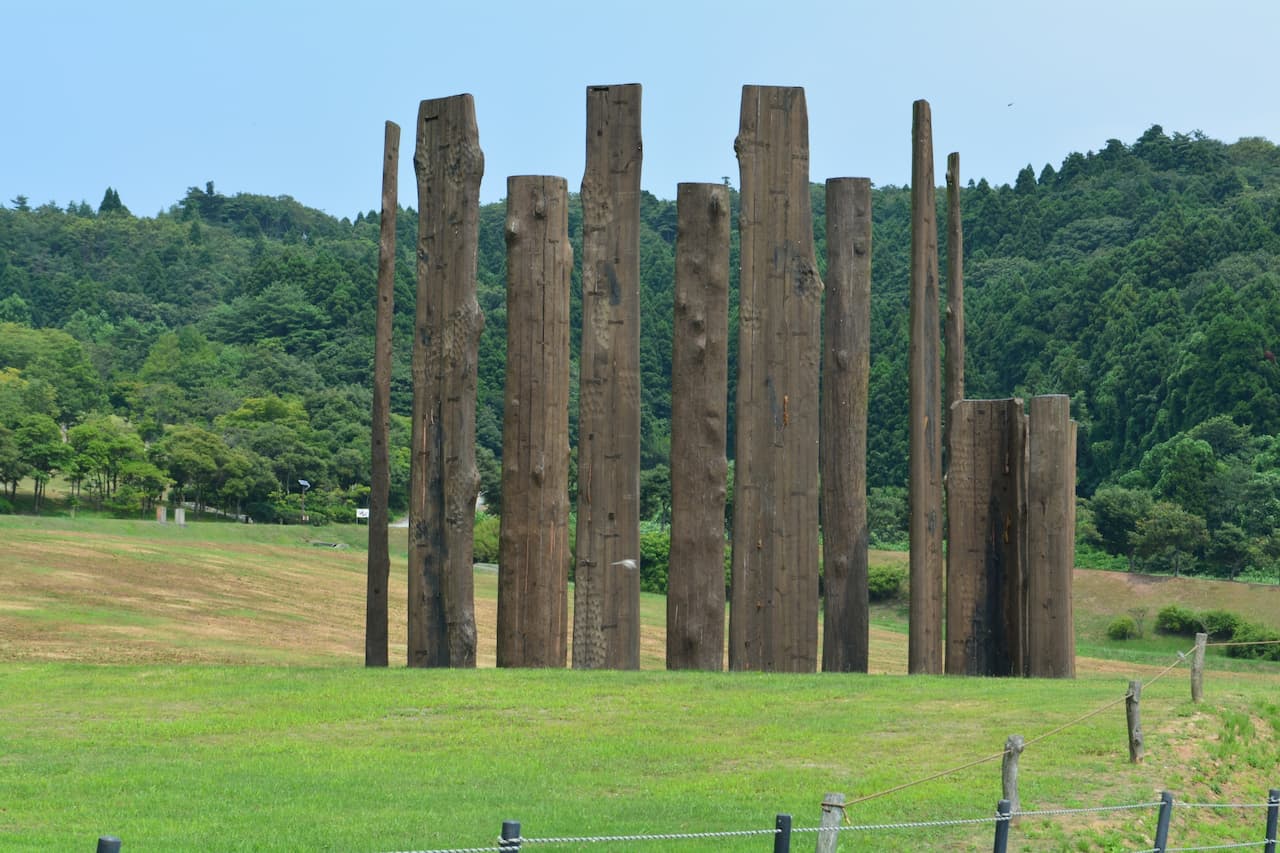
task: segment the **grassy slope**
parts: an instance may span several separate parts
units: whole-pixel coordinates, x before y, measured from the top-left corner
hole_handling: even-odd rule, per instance
[[[0,518],[0,849],[81,849],[100,833],[120,833],[131,849],[258,849],[399,849],[490,844],[502,818],[521,818],[528,835],[690,831],[768,827],[776,811],[795,813],[797,826],[814,826],[825,791],[864,795],[998,752],[1008,733],[1036,736],[1120,697],[1128,678],[1152,676],[1172,655],[1155,648],[1137,664],[1083,657],[1075,682],[870,676],[786,676],[671,673],[364,671],[361,667],[364,575],[363,528],[274,528],[202,523],[183,529],[146,523],[10,518]],[[1190,801],[1258,800],[1279,781],[1280,725],[1275,665],[1226,672],[1216,659],[1207,680],[1210,703],[1191,707],[1181,669],[1143,692],[1148,763],[1128,765],[1121,706],[1029,747],[1021,762],[1024,809],[1148,801],[1163,787]],[[1076,612],[1083,649],[1110,618],[1149,601],[1152,614],[1166,603],[1225,607],[1274,625],[1280,616],[1273,589],[1250,588],[1239,604],[1225,604],[1223,585],[1184,580],[1134,586],[1126,575],[1082,571],[1076,578]],[[999,794],[999,760],[860,806],[850,816],[859,823],[987,815]],[[1023,822],[1014,831],[1036,850],[1147,847],[1154,815],[1123,813]],[[1260,813],[1177,812],[1174,840],[1181,845],[1260,838]],[[869,835],[857,849],[989,847],[989,829]],[[872,639],[873,670],[902,673],[906,641],[886,610]],[[645,668],[661,668],[663,600],[645,598]],[[493,574],[479,572],[477,599],[485,659],[492,662]],[[755,839],[725,844],[687,843],[674,850],[767,849]],[[393,605],[392,659],[403,645],[403,617]],[[305,536],[348,542],[343,550],[315,547]],[[104,660],[123,664],[104,668],[74,662]]]

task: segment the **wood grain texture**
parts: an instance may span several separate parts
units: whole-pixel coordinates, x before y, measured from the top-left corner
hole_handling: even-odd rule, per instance
[[[568,613],[569,329],[570,279],[574,260],[568,234],[568,192],[565,178],[541,176],[508,177],[506,231],[507,255],[507,355],[504,400],[502,490],[496,653],[498,667],[564,667],[567,662]]]
[[[573,662],[575,668],[637,669],[639,665],[639,466],[640,428],[639,347],[639,213],[642,154],[640,85],[590,86],[587,91],[586,164],[581,190],[583,212],[582,333],[580,360],[578,475]]]
[[[871,248],[872,229],[870,180],[865,178],[828,179],[826,186],[828,268],[825,287],[821,414],[822,527],[825,600],[822,663],[823,671],[868,671],[869,617],[866,485],[867,418],[870,346]]]
[[[909,496],[910,584],[908,667],[910,673],[940,673],[943,669],[943,605],[942,510],[940,344],[937,241],[931,114],[928,102],[920,99],[913,104],[909,334]]]
[[[724,662],[725,620],[724,530],[727,477],[726,443],[730,200],[728,188],[722,185],[681,183],[677,193],[677,233],[675,267],[671,421],[671,539],[668,576],[666,661],[668,669],[721,670]]]
[[[474,452],[478,341],[485,322],[476,298],[479,190],[484,165],[472,97],[467,94],[421,101],[417,121],[417,142],[414,159],[419,201],[417,292],[413,362],[414,391],[410,504],[408,665],[474,667],[476,654],[472,554],[474,513],[479,481]]]
[[[1065,395],[1034,396],[1030,402],[1028,446],[1028,555],[1027,580],[1028,674],[1033,677],[1072,678],[1075,674],[1075,639],[1072,602],[1072,583],[1074,564],[1076,466],[1074,424],[1070,419],[1070,399]]]
[[[819,369],[822,285],[814,254],[809,186],[808,122],[804,90],[799,88],[744,86],[736,148],[741,174],[740,244],[741,255],[733,545],[729,655],[730,669],[801,672],[817,669]]]

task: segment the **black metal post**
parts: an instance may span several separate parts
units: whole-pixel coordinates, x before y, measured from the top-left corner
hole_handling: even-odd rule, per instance
[[[1265,853],[1276,853],[1277,847],[1278,818],[1280,818],[1280,789],[1270,789],[1268,799]]]
[[[501,839],[499,846],[499,851],[519,851],[521,847],[520,837],[521,833],[521,825],[519,821],[508,820],[503,822],[502,828]]]
[[[1154,843],[1154,849],[1159,853],[1166,853],[1169,829],[1174,800],[1172,792],[1164,791],[1161,795],[1161,803]]]
[[[97,853],[120,853],[122,843],[120,838],[113,836],[100,836],[97,845]]]
[[[1011,801],[1007,799],[1002,799],[998,801],[993,850],[993,853],[1006,853],[1007,849],[1009,830],[1011,819]]]
[[[790,853],[790,840],[792,825],[792,816],[788,814],[778,814],[776,817],[775,828],[774,853]]]

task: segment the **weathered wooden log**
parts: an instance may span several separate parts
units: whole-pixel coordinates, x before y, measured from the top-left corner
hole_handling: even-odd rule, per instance
[[[928,101],[918,100],[913,106],[911,209],[912,213],[909,321],[909,536],[910,540],[908,670],[912,673],[940,673],[943,669],[943,584],[940,350],[937,238],[931,116]]]
[[[730,203],[728,190],[724,185],[683,183],[678,186],[671,418],[671,539],[668,580],[666,662],[668,669],[722,670],[724,663],[725,607],[724,528],[727,476],[726,444],[729,247],[730,243]]]
[[[1025,747],[1025,739],[1020,735],[1014,734],[1007,738],[1002,759],[1002,797],[1010,802],[1011,812],[1020,811],[1020,799],[1018,787],[1018,779],[1019,759]]]
[[[1144,740],[1140,717],[1140,699],[1142,687],[1141,681],[1129,681],[1129,688],[1126,697],[1126,719],[1128,730],[1128,743],[1131,763],[1142,763],[1144,756]]]
[[[506,231],[507,255],[507,351],[504,402],[502,488],[498,598],[497,665],[505,667],[564,667],[567,662],[568,620],[568,444],[570,284],[573,258],[568,231],[568,192],[565,178],[542,176],[508,177]]]
[[[1075,639],[1072,602],[1075,529],[1075,449],[1069,399],[1066,395],[1034,396],[1030,402],[1028,441],[1027,594],[1028,674],[1033,677],[1072,678],[1075,674]]]
[[[948,523],[950,534],[947,564],[947,673],[994,676],[1023,675],[1023,639],[1025,536],[1025,476],[1024,461],[1026,426],[1020,399],[958,401],[952,409],[952,442],[955,453],[948,476],[949,486]]]
[[[845,814],[844,806],[846,799],[844,793],[830,792],[824,796],[821,806],[822,812],[820,820],[820,828],[817,834],[816,853],[836,853],[839,845],[839,829],[844,822]]]
[[[744,86],[736,147],[741,172],[739,354],[736,408],[736,438],[729,659],[730,669],[811,672],[817,666],[819,370],[822,286],[814,254],[809,194],[807,113],[803,88]]]
[[[384,129],[384,143],[375,324],[374,368],[371,415],[371,447],[365,640],[365,666],[384,667],[389,663],[388,639],[389,525],[388,509],[390,485],[389,465],[390,385],[392,362],[392,326],[394,307],[394,290],[400,127],[388,120]]]
[[[639,339],[639,219],[642,152],[640,85],[590,86],[587,91],[586,166],[580,192],[583,210],[582,337],[580,356],[580,395],[573,666],[579,668],[637,669],[639,665],[639,459],[640,437]]]
[[[476,654],[472,555],[475,505],[479,482],[474,452],[478,341],[485,322],[476,298],[479,192],[484,163],[471,95],[463,95],[421,101],[417,122],[417,142],[414,159],[419,199],[417,294],[413,364],[414,391],[410,507],[408,665],[474,667]]]
[[[1199,703],[1203,701],[1203,677],[1207,639],[1207,633],[1200,632],[1195,635],[1195,645],[1190,670],[1191,695],[1193,703]]]
[[[828,179],[826,189],[828,266],[825,287],[820,447],[821,461],[824,596],[823,671],[868,671],[869,618],[866,486],[867,415],[870,341],[871,247],[872,228],[870,180],[865,178]]]
[[[965,331],[963,285],[963,231],[960,192],[960,159],[958,151],[948,154],[946,178],[947,196],[947,301],[944,326],[945,360],[945,396],[943,405],[944,419],[943,449],[946,454],[950,453],[949,431],[951,406],[957,401],[965,398]]]

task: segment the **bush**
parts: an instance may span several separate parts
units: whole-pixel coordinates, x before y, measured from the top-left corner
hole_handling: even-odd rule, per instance
[[[642,591],[663,594],[667,592],[670,544],[670,530],[651,522],[645,522],[641,524],[640,541],[640,583]]]
[[[499,550],[500,516],[483,513],[476,513],[473,531],[473,562],[484,563],[498,563],[500,548]]]
[[[1125,615],[1117,618],[1111,622],[1107,629],[1107,635],[1109,639],[1120,641],[1131,639],[1138,636],[1138,626],[1135,620],[1130,616]]]
[[[11,502],[6,497],[0,497],[0,514],[13,514],[14,508]]]
[[[1241,617],[1236,614],[1222,610],[1209,610],[1200,615],[1199,621],[1203,628],[1204,632],[1208,634],[1210,639],[1223,640],[1232,638],[1241,626],[1247,624]]]
[[[1172,604],[1161,609],[1157,615],[1155,627],[1157,632],[1168,634],[1184,636],[1192,636],[1202,629],[1200,620],[1194,611],[1176,604]]]
[[[868,587],[870,600],[874,602],[881,602],[895,600],[901,596],[907,579],[907,571],[899,566],[873,566],[868,568]]]
[[[1271,643],[1267,645],[1229,646],[1225,649],[1227,656],[1235,658],[1280,661],[1280,633],[1260,625],[1241,620],[1232,638],[1232,642],[1241,643]]]

